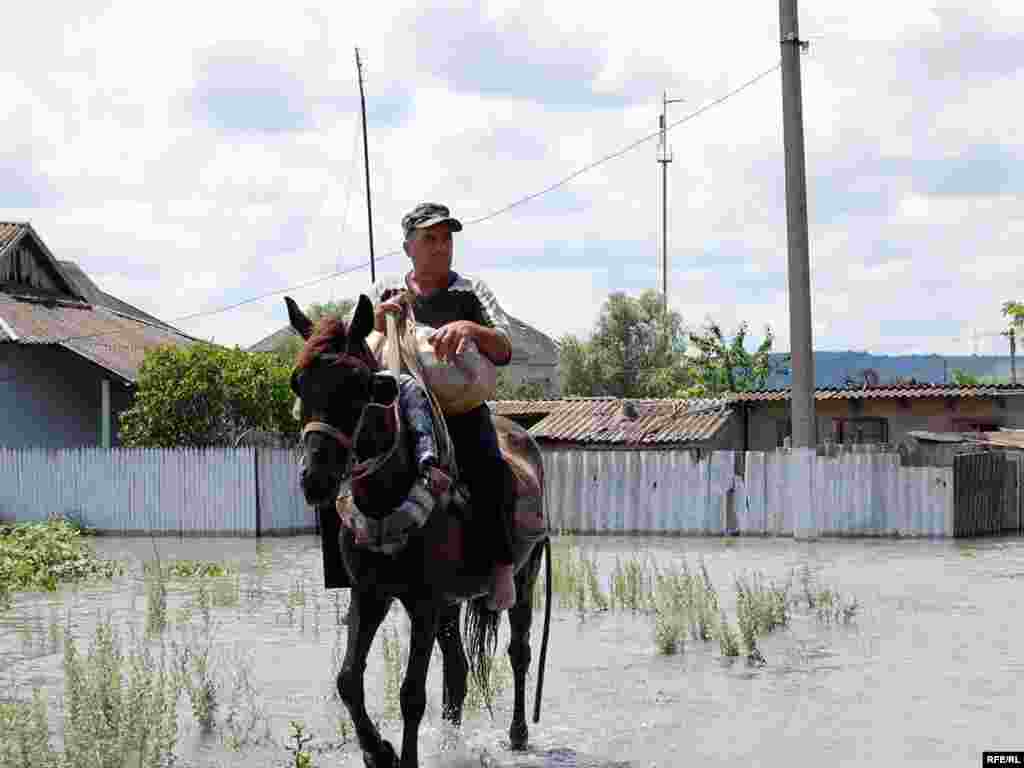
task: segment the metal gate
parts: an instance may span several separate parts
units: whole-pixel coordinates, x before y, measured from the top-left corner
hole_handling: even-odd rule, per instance
[[[1007,463],[1004,457],[996,453],[973,453],[954,456],[954,492],[955,496],[954,519],[954,537],[975,536],[1003,532],[1003,509],[1006,496],[1006,485]]]

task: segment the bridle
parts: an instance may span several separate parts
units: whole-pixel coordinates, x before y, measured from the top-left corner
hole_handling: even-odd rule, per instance
[[[304,441],[308,433],[316,432],[324,434],[333,438],[346,449],[351,451],[354,443],[352,438],[342,432],[338,429],[323,421],[315,420],[310,420],[303,428],[299,440]]]
[[[307,435],[313,433],[323,434],[333,439],[348,451],[347,466],[341,477],[350,477],[354,474],[367,475],[376,470],[383,462],[383,457],[375,457],[362,462],[355,462],[355,444],[364,424],[366,413],[372,402],[367,402],[361,409],[354,432],[350,436],[328,423],[318,414],[314,413],[312,418],[303,428],[300,434],[300,444],[305,442]],[[339,362],[367,369],[373,374],[379,369],[364,341],[363,343],[364,359],[347,351],[339,357]]]

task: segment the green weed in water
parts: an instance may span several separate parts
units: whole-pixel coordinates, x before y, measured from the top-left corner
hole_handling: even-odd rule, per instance
[[[59,584],[98,578],[109,579],[124,573],[124,567],[120,562],[98,559],[82,528],[62,518],[53,518],[45,522],[31,522],[0,525],[0,608],[10,607],[13,591],[55,591]]]

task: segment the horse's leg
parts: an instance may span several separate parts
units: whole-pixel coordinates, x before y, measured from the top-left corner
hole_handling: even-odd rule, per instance
[[[426,680],[433,647],[437,633],[441,605],[429,598],[406,597],[402,601],[411,619],[411,626],[408,665],[400,691],[400,703],[403,720],[403,735],[400,768],[419,768],[418,757],[418,746],[419,728],[426,706]]]
[[[442,717],[457,729],[462,724],[463,707],[467,688],[468,662],[458,622],[461,611],[460,603],[442,608],[437,637],[437,641],[442,653],[443,665],[443,696]]]
[[[514,694],[513,715],[509,730],[510,748],[514,750],[525,750],[528,739],[528,729],[525,711],[526,679],[531,660],[530,633],[533,615],[533,587],[539,573],[540,555],[544,548],[537,545],[518,575],[517,582],[517,602],[508,612],[510,627],[510,641],[508,652],[514,680]]]
[[[397,755],[390,743],[381,739],[379,732],[366,711],[364,693],[364,676],[367,658],[375,635],[390,606],[390,599],[382,599],[369,592],[353,589],[348,614],[348,639],[345,658],[337,680],[339,694],[352,719],[357,737],[367,768],[392,768],[398,765]]]

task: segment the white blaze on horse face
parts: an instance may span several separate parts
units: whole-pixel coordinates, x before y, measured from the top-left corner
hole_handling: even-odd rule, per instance
[[[301,421],[301,415],[302,403],[301,398],[297,397],[293,405],[292,411],[291,411],[293,419],[298,422]]]

